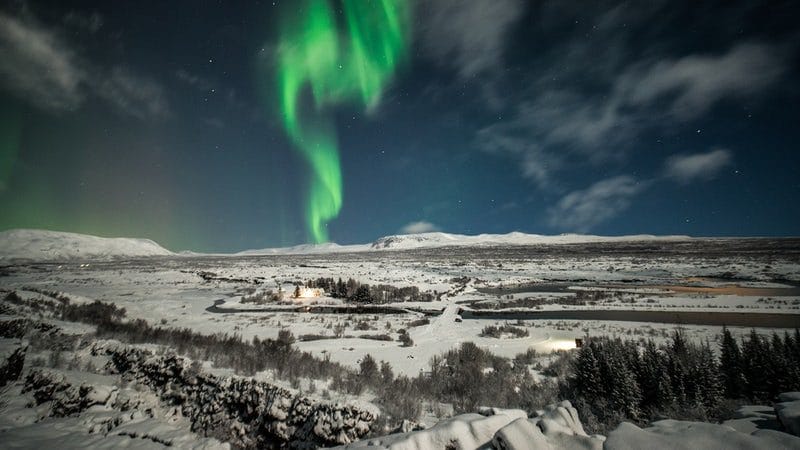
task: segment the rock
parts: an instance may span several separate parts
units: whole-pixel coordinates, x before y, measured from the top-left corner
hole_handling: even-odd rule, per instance
[[[25,378],[23,393],[31,392],[37,405],[49,403],[49,417],[65,417],[78,414],[95,405],[103,405],[107,403],[117,388],[112,386],[93,386],[84,384],[76,385],[72,384],[66,380],[63,374],[55,372],[42,370],[32,370]]]
[[[565,401],[550,406],[533,418],[529,419],[524,411],[483,408],[479,409],[483,414],[466,414],[442,421],[428,429],[395,434],[352,444],[346,447],[352,449],[370,447],[398,450],[418,450],[456,448],[465,450],[494,447],[500,449],[601,449],[603,445],[603,436],[588,436],[585,432],[575,410],[569,402]]]
[[[580,449],[602,449],[604,438],[600,436],[588,436],[584,430],[577,413],[569,401],[564,401],[557,404],[549,405],[545,410],[538,412],[536,417],[529,419],[520,418],[499,430],[495,435],[493,441],[495,447],[502,449]]]
[[[778,402],[787,402],[796,401],[800,400],[800,392],[786,392],[778,395]]]
[[[774,410],[780,424],[790,433],[796,436],[800,436],[800,392],[781,393],[778,398],[779,402],[775,404]]]
[[[750,434],[760,429],[782,430],[777,418],[773,407],[758,405],[746,405],[741,407],[734,412],[734,418],[723,422],[723,425],[729,426],[740,432]]]
[[[219,377],[192,370],[190,361],[174,355],[158,356],[148,351],[111,342],[104,342],[93,347],[92,354],[108,354],[110,361],[108,369],[150,387],[161,399],[181,409],[181,413],[191,421],[193,430],[223,438],[235,446],[245,448],[270,448],[278,446],[291,446],[297,448],[311,448],[352,443],[367,434],[376,418],[372,412],[348,406],[317,402],[280,387],[242,377]]]
[[[663,420],[652,423],[650,427],[643,429],[625,421],[609,434],[603,448],[607,450],[630,450],[646,448],[654,450],[667,449],[691,449],[726,450],[735,449],[739,450],[782,449],[795,449],[800,448],[800,438],[781,432],[770,430],[758,430],[751,434],[741,433],[730,427],[723,425],[699,422],[693,422],[670,420]]]
[[[599,436],[590,437],[586,435],[580,435],[573,432],[564,432],[564,429],[551,429],[545,432],[537,425],[543,422],[521,418],[498,430],[493,439],[494,448],[506,450],[548,449],[584,449],[599,450],[603,448],[603,438]]]
[[[421,427],[417,422],[411,421],[404,419],[395,429],[390,432],[390,434],[407,433],[424,429],[424,427]]]
[[[27,350],[27,346],[20,344],[3,350],[5,350],[0,357],[0,387],[6,386],[6,385],[19,379],[23,369]]]

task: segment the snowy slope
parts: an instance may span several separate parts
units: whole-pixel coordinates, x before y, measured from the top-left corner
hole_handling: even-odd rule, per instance
[[[105,238],[73,233],[26,229],[18,229],[0,232],[0,260],[22,260],[45,261],[106,259],[114,259],[132,257],[165,256],[174,254],[150,240],[129,238]]]
[[[239,256],[276,255],[322,254],[337,253],[357,252],[370,250],[370,244],[358,245],[341,245],[334,243],[326,243],[322,244],[306,244],[290,247],[246,250],[233,254]]]
[[[643,235],[619,236],[609,237],[603,236],[567,234],[549,236],[514,232],[506,234],[495,234],[463,235],[438,232],[416,234],[392,235],[380,238],[370,244],[342,245],[334,243],[301,245],[292,247],[249,250],[236,253],[237,256],[322,254],[390,250],[402,250],[456,246],[483,246],[516,245],[553,245],[604,242],[667,241],[691,240],[689,236],[665,236]]]
[[[232,254],[217,254],[213,256],[303,255],[308,254],[324,254],[395,250],[403,250],[457,246],[539,245],[554,245],[601,242],[666,241],[689,240],[689,236],[665,236],[639,235],[611,237],[567,234],[551,236],[521,233],[466,235],[433,232],[427,233],[385,236],[369,244],[341,245],[334,243],[297,245],[293,247],[247,250]],[[207,254],[190,252],[172,253],[151,240],[127,238],[107,238],[71,233],[40,230],[20,229],[0,232],[0,260],[24,260],[47,261],[105,259],[172,255],[183,256],[211,256]]]
[[[452,246],[481,246],[504,245],[549,245],[606,242],[661,241],[690,240],[689,236],[664,236],[642,235],[618,236],[613,237],[588,235],[566,234],[550,236],[515,232],[504,234],[497,234],[463,235],[438,232],[387,236],[379,239],[372,243],[372,249],[407,249]]]

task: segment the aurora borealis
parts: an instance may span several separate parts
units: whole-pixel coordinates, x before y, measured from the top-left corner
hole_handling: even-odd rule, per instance
[[[306,210],[306,218],[310,235],[314,242],[320,243],[328,241],[327,222],[338,215],[343,199],[339,152],[334,125],[323,109],[343,101],[358,100],[367,108],[378,103],[383,89],[405,52],[410,3],[403,0],[385,0],[370,2],[358,0],[345,0],[342,6],[347,32],[345,37],[339,29],[332,5],[328,0],[311,0],[296,10],[299,16],[282,25],[283,32],[278,45],[278,73],[281,109],[286,130],[309,164],[312,174]],[[307,87],[313,99],[313,106],[302,105],[303,89]]]
[[[134,2],[11,0],[0,7],[0,229],[41,228],[99,235],[151,238],[169,249],[222,252],[320,242],[363,243],[398,232],[508,233],[681,234],[704,236],[800,235],[800,127],[800,82],[800,8],[791,2],[719,1],[586,2],[503,0],[325,0],[228,2]]]

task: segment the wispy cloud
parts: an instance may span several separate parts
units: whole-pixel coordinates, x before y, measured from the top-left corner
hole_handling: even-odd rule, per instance
[[[119,110],[130,115],[141,119],[148,118],[162,118],[169,115],[169,108],[162,86],[153,80],[136,75],[127,69],[120,67],[114,67],[106,78],[102,80],[94,88],[99,96],[105,99]]]
[[[650,182],[643,182],[627,175],[622,175],[598,181],[585,189],[571,192],[566,195],[553,207],[548,212],[548,222],[550,226],[564,230],[578,232],[586,232],[593,228],[597,225],[614,217],[625,210],[630,206],[632,198],[649,186]]]
[[[34,23],[25,23],[0,11],[0,55],[4,56],[0,69],[0,83],[13,93],[22,98],[28,99],[41,108],[59,111],[76,109],[83,101],[85,96],[81,86],[88,76],[74,52],[54,33]]]
[[[593,162],[624,157],[634,139],[647,129],[675,126],[701,115],[720,100],[749,98],[777,84],[785,71],[787,62],[783,53],[775,47],[763,43],[743,42],[719,54],[690,55],[683,58],[648,60],[631,63],[613,83],[605,94],[586,95],[567,89],[546,89],[520,102],[512,117],[485,127],[478,132],[477,142],[481,149],[491,152],[502,151],[518,159],[521,173],[536,182],[539,187],[548,187],[555,171],[567,166],[564,162],[570,158]]]
[[[714,178],[718,173],[722,169],[730,164],[732,160],[732,156],[730,151],[726,149],[715,149],[705,153],[674,155],[666,161],[664,172],[666,176],[684,184],[697,180],[704,180]]]
[[[713,149],[707,152],[691,154],[673,155],[664,162],[663,173],[647,179],[638,179],[630,175],[621,175],[600,180],[586,188],[572,191],[561,197],[557,204],[548,210],[548,223],[551,227],[564,231],[587,232],[602,223],[612,219],[629,208],[637,196],[657,183],[665,181],[670,181],[683,184],[715,178],[719,171],[730,164],[732,160],[732,153],[726,149]]]
[[[509,27],[515,24],[524,11],[525,3],[519,0],[429,0],[418,5],[417,12],[419,19],[419,34],[420,42],[425,51],[438,62],[454,66],[461,77],[466,78],[494,69],[501,62]]]
[[[56,113],[76,110],[91,96],[103,99],[118,112],[140,118],[163,118],[169,114],[169,107],[164,90],[157,81],[121,67],[106,67],[79,56],[81,52],[66,39],[57,28],[47,27],[30,17],[16,17],[0,12],[0,52],[3,56],[3,62],[0,66],[0,85],[14,95],[43,109]],[[85,26],[91,32],[95,32],[103,23],[99,16],[82,16],[72,12],[65,16],[64,21],[73,26]]]
[[[649,106],[657,101],[666,99],[669,103],[668,112],[680,119],[688,119],[701,115],[717,102],[726,98],[744,98],[760,92],[779,81],[785,71],[787,62],[782,52],[776,47],[757,42],[743,42],[731,47],[727,52],[715,55],[711,54],[690,55],[679,59],[665,59],[643,64],[633,68],[625,75],[618,80],[615,90],[622,99],[617,102],[624,106]]]
[[[431,232],[440,231],[439,227],[430,222],[424,221],[418,221],[416,222],[412,222],[402,227],[399,232],[401,234],[414,234]]]
[[[175,72],[175,76],[178,80],[195,88],[201,91],[209,91],[214,88],[213,83],[203,77],[189,72],[183,69],[180,69]]]
[[[64,24],[77,29],[86,31],[91,34],[93,34],[100,30],[104,23],[104,19],[98,12],[86,13],[75,11],[71,11],[65,15],[63,20]]]

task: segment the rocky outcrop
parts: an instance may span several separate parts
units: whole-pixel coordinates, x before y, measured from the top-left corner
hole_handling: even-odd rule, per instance
[[[655,450],[680,449],[712,449],[729,450],[794,449],[800,448],[800,438],[779,431],[759,429],[751,434],[746,434],[724,425],[700,422],[694,422],[670,420],[660,420],[643,429],[626,422],[621,424],[609,434],[608,438],[603,448],[610,450],[630,450],[646,448]]]
[[[760,428],[764,407],[751,406],[742,410],[742,415],[754,410],[756,421],[747,425],[755,428],[753,432],[742,432],[724,424],[667,420],[656,421],[645,429],[630,423],[622,423],[606,437],[598,435],[589,436],[584,430],[576,411],[569,401],[551,405],[529,418],[524,411],[513,410],[483,409],[480,414],[465,414],[441,421],[429,429],[385,436],[361,441],[342,447],[349,449],[368,448],[398,450],[456,449],[465,450],[490,449],[506,450],[571,449],[601,450],[668,449],[718,449],[722,450],[741,449],[800,449],[800,438],[777,430]],[[790,403],[800,400],[800,393],[782,394],[780,399]]]
[[[27,347],[21,344],[12,348],[6,348],[0,349],[0,387],[6,386],[9,383],[18,380],[21,374],[24,364]]]
[[[220,377],[200,371],[187,359],[175,356],[157,356],[146,350],[106,342],[96,344],[91,351],[95,354],[106,354],[110,359],[108,369],[150,387],[162,400],[181,408],[182,415],[190,419],[193,431],[221,439],[241,448],[276,448],[280,447],[307,448],[347,444],[357,440],[367,434],[376,417],[373,412],[351,406],[322,403],[299,395],[287,389],[249,378],[233,376]]]
[[[778,398],[779,402],[775,406],[775,412],[780,423],[789,432],[796,436],[800,436],[800,392],[781,393]]]
[[[95,405],[105,405],[117,388],[102,386],[98,386],[82,383],[77,385],[67,380],[64,374],[58,372],[45,370],[31,370],[26,377],[22,393],[32,393],[35,404],[39,405],[50,402],[49,417],[63,417],[78,414]]]
[[[17,319],[5,320],[0,320],[0,338],[6,338],[17,339],[25,337],[29,332],[48,333],[58,333],[58,327],[44,322],[36,321],[24,318],[15,318]]]
[[[505,450],[550,449],[602,449],[604,440],[603,436],[590,436],[586,434],[578,418],[577,412],[567,400],[558,404],[551,405],[531,418],[522,410],[483,409],[482,414],[464,414],[440,422],[429,429],[365,440],[343,447],[353,449],[361,448],[390,449],[395,450],[464,449],[492,448]]]

